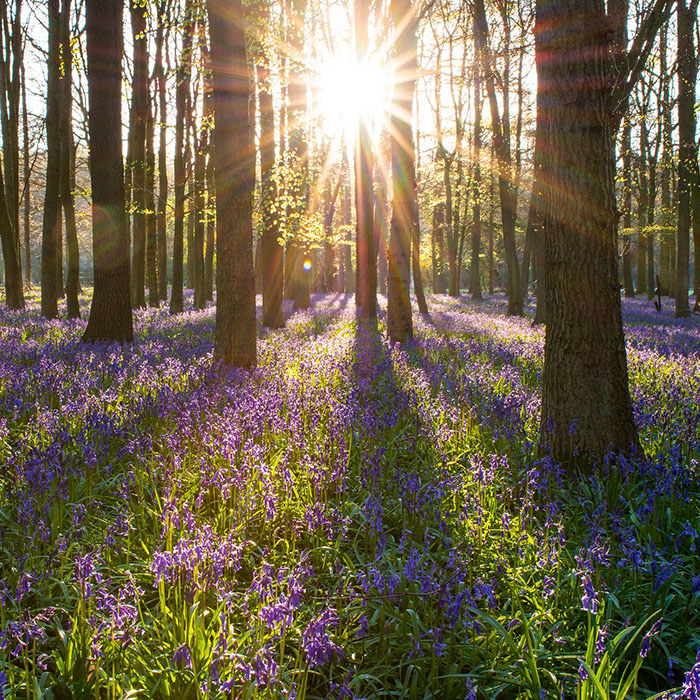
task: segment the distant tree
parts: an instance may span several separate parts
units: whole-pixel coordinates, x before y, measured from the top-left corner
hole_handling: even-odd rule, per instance
[[[89,108],[88,121],[92,202],[94,284],[94,292],[88,325],[83,336],[83,342],[110,341],[129,342],[133,340],[130,282],[129,245],[125,207],[124,176],[121,135],[121,66],[123,47],[123,4],[112,0],[86,0],[86,32]]]
[[[255,185],[255,143],[253,127],[249,116],[250,84],[244,28],[244,13],[241,0],[207,0],[211,46],[212,83],[214,112],[214,147],[217,236],[217,299],[214,359],[228,366],[249,367],[256,365],[256,329],[252,226],[253,193]]]
[[[678,37],[677,52],[678,102],[678,135],[679,139],[677,197],[677,254],[675,276],[676,295],[675,304],[675,316],[686,317],[690,314],[688,297],[689,281],[689,249],[691,218],[691,190],[695,182],[695,172],[697,168],[697,148],[695,140],[695,85],[697,77],[697,59],[694,46],[694,21],[698,6],[698,0],[677,0],[677,33]]]
[[[538,76],[538,107],[542,112],[544,134],[548,149],[543,165],[545,217],[545,249],[547,321],[543,378],[541,434],[543,441],[551,445],[555,459],[565,459],[578,452],[589,460],[601,460],[607,451],[628,452],[638,444],[628,384],[627,363],[622,323],[616,248],[617,209],[615,204],[614,153],[613,139],[621,118],[620,109],[640,75],[659,26],[668,14],[670,0],[657,0],[641,23],[630,50],[621,56],[613,47],[618,23],[613,2],[608,15],[598,0],[537,0],[536,57]]]
[[[474,43],[475,54],[474,65],[474,78],[473,93],[474,112],[473,145],[472,206],[471,241],[469,291],[473,299],[477,300],[482,299],[480,263],[481,241],[482,236],[481,203],[482,176],[481,167],[482,129],[481,123],[483,107],[482,87],[479,48],[479,40],[475,32]]]
[[[159,185],[157,205],[158,270],[159,297],[161,301],[167,301],[167,293],[168,277],[167,220],[166,216],[168,195],[167,148],[167,104],[166,77],[164,68],[163,55],[165,26],[169,18],[170,3],[166,0],[159,0],[157,4],[157,22],[155,42],[155,55],[154,76],[156,80],[158,101],[159,131],[158,166],[158,179]]]

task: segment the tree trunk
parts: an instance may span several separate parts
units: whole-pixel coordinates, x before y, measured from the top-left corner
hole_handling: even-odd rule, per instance
[[[210,138],[209,159],[207,166],[208,213],[207,214],[207,234],[205,258],[205,277],[206,299],[213,302],[214,272],[214,267],[213,263],[214,259],[215,243],[216,219],[211,212],[212,208],[215,203],[214,190],[215,192],[214,171],[213,167],[214,161],[212,140]]]
[[[60,81],[61,85],[59,130],[60,146],[60,174],[59,181],[60,198],[65,218],[65,224],[67,259],[67,277],[66,290],[68,314],[70,318],[80,318],[80,312],[78,299],[79,289],[80,261],[73,191],[74,173],[74,148],[72,134],[72,54],[70,38],[70,22],[71,0],[63,0],[61,16],[61,60],[63,68],[63,76]]]
[[[252,226],[253,196],[255,185],[255,133],[249,114],[250,80],[246,51],[244,12],[241,0],[207,0],[209,17],[214,115],[214,145],[217,231],[217,298],[214,361],[238,367],[251,367],[256,365],[256,326]]]
[[[192,49],[194,0],[187,0],[185,7],[185,19],[183,29],[183,42],[180,62],[176,74],[176,110],[174,166],[174,198],[173,253],[172,286],[170,304],[170,314],[182,313],[184,309],[184,237],[186,164],[184,154],[184,138],[190,104],[190,88]]]
[[[158,236],[155,191],[155,131],[153,110],[149,100],[147,117],[146,140],[146,195],[145,199],[147,211],[146,218],[146,270],[148,290],[148,303],[151,308],[158,308],[160,304],[160,294],[158,280]]]
[[[697,7],[697,0],[677,0],[677,22],[678,28],[677,61],[678,83],[678,116],[679,150],[677,196],[677,252],[675,276],[676,297],[675,304],[675,317],[687,317],[690,313],[688,297],[689,285],[689,248],[691,217],[691,190],[694,182],[693,169],[697,164],[697,153],[695,141],[695,85],[697,74],[697,65],[694,48],[694,13]]]
[[[157,206],[158,274],[159,299],[167,303],[168,269],[167,228],[167,220],[166,216],[168,192],[167,155],[167,114],[166,83],[163,62],[164,27],[166,19],[167,0],[160,0],[157,7],[157,15],[158,19],[155,44],[156,48],[154,72],[157,83],[159,126],[158,177],[159,184]]]
[[[481,190],[482,184],[481,161],[482,133],[481,120],[483,105],[480,67],[479,42],[475,34],[474,43],[475,50],[474,71],[474,137],[472,197],[473,202],[472,209],[470,272],[469,285],[469,292],[474,300],[482,299],[480,262],[481,242]]]
[[[24,186],[24,243],[25,265],[25,286],[28,290],[32,286],[31,275],[31,247],[30,232],[31,206],[31,189],[29,145],[28,111],[27,107],[26,90],[26,70],[23,61],[22,68],[22,91],[23,113],[23,164]]]
[[[394,88],[393,107],[391,114],[391,138],[393,201],[388,260],[388,337],[393,342],[405,342],[413,337],[412,316],[409,292],[410,282],[411,244],[417,220],[415,177],[415,159],[412,120],[417,64],[416,50],[417,46],[416,28],[410,0],[391,0],[391,11],[395,35],[394,42],[397,82]]]
[[[482,70],[485,79],[494,137],[494,148],[498,167],[499,193],[504,247],[507,271],[508,315],[523,315],[522,291],[515,239],[515,229],[517,209],[517,193],[513,180],[513,171],[509,140],[508,120],[501,120],[495,88],[495,81],[491,53],[488,44],[488,27],[484,4],[484,0],[475,0],[474,5],[475,30],[479,41],[479,51],[481,56]]]
[[[608,22],[597,0],[538,0],[536,22],[536,62],[538,74],[538,106],[542,110],[544,139],[548,147],[542,171],[544,185],[547,322],[543,376],[541,440],[551,446],[554,458],[562,461],[578,453],[590,461],[602,460],[607,451],[626,452],[638,444],[629,391],[617,266],[613,136],[615,127],[610,100],[612,77],[610,37],[601,30]]]
[[[360,317],[373,319],[377,317],[377,302],[376,298],[377,274],[373,216],[374,210],[374,196],[372,178],[373,168],[371,138],[366,116],[360,114],[357,127],[354,164],[355,174],[356,244],[357,263],[356,310]],[[369,0],[354,0],[355,57],[359,66],[365,62],[369,50],[368,33],[369,11]]]
[[[660,178],[661,182],[661,201],[660,222],[662,227],[660,235],[659,268],[659,274],[661,294],[670,295],[674,271],[671,265],[671,249],[675,247],[671,198],[672,163],[673,155],[670,97],[670,79],[667,66],[667,39],[668,27],[666,26],[661,30],[659,54],[660,60],[661,98],[660,104],[662,131],[662,148]]]
[[[126,220],[121,131],[121,63],[123,48],[123,4],[112,0],[86,0],[86,36],[88,71],[90,167],[92,199],[94,283],[94,292],[88,324],[83,337],[84,342],[108,341],[129,342],[133,339],[133,329],[130,293],[129,243]]]
[[[278,207],[282,206],[278,200],[277,185],[275,174],[275,130],[274,109],[269,58],[262,50],[258,59],[258,92],[260,116],[261,140],[260,150],[261,168],[262,229],[260,249],[261,256],[262,298],[263,309],[262,316],[263,325],[270,328],[280,328],[285,326],[282,304],[283,285],[284,281],[283,248],[279,241],[279,216]],[[266,10],[264,21],[270,20]]]
[[[132,96],[133,124],[130,136],[132,151],[132,185],[133,189],[132,202],[133,211],[132,282],[132,303],[135,308],[145,307],[146,231],[146,136],[149,104],[148,85],[148,61],[146,29],[147,25],[146,12],[140,0],[130,0],[130,7],[133,47],[133,73]]]
[[[378,280],[380,293],[386,295],[387,291],[387,253],[389,237],[389,208],[387,186],[387,178],[390,156],[389,152],[390,148],[388,131],[384,128],[379,141],[379,152],[375,169],[376,175],[375,179],[376,187],[374,217],[375,239],[375,248],[378,259]]]
[[[631,124],[630,117],[626,113],[624,120],[622,139],[622,161],[623,165],[622,176],[622,215],[623,229],[622,260],[624,293],[626,297],[631,298],[635,296],[632,269],[633,265],[631,239],[630,233],[632,226],[631,212],[632,208],[632,192],[631,143]]]
[[[46,121],[47,152],[46,179],[42,231],[41,286],[41,315],[47,318],[55,318],[59,315],[57,303],[58,297],[57,264],[58,248],[60,244],[59,234],[61,223],[59,182],[60,172],[60,135],[59,130],[61,85],[60,80],[60,28],[61,22],[59,0],[49,0],[48,8],[49,26],[49,43]]]

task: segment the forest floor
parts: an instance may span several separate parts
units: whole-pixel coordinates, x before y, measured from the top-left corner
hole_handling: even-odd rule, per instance
[[[479,303],[432,296],[430,320],[414,313],[415,342],[391,348],[383,331],[384,312],[375,328],[356,322],[352,296],[314,296],[311,310],[287,314],[286,329],[259,332],[259,369],[224,373],[212,369],[214,307],[173,317],[164,309],[135,312],[136,341],[130,346],[84,346],[78,341],[86,321],[43,321],[35,294],[26,312],[0,311],[0,698],[408,698],[643,698],[672,688],[673,697],[698,697],[700,628],[700,322],[674,320],[670,304],[658,314],[647,301],[623,301],[632,397],[645,457],[609,461],[590,475],[573,465],[557,465],[537,446],[544,333],[526,318],[507,318],[503,297]]]

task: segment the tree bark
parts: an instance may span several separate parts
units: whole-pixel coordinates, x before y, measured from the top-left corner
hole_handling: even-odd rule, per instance
[[[687,317],[690,313],[688,297],[689,285],[689,249],[691,218],[691,190],[694,182],[693,169],[697,164],[697,149],[695,141],[695,85],[697,74],[697,64],[694,47],[694,14],[697,9],[697,0],[677,0],[677,34],[678,120],[679,148],[677,198],[677,251],[675,277],[676,298],[675,303],[675,317]]]
[[[536,23],[536,60],[538,75],[538,107],[542,110],[543,134],[548,147],[542,170],[544,190],[547,322],[543,376],[541,439],[551,447],[555,460],[565,460],[578,453],[590,461],[602,460],[608,450],[627,453],[638,444],[628,386],[627,363],[621,315],[617,259],[613,137],[616,126],[611,101],[614,79],[607,19],[598,0],[538,0]]]
[[[133,121],[130,136],[132,151],[132,185],[133,189],[132,202],[133,213],[132,278],[132,303],[135,308],[145,307],[146,233],[146,143],[148,112],[148,60],[146,31],[147,25],[146,12],[140,0],[130,0],[130,7],[133,47],[133,70],[132,99]]]
[[[475,0],[473,5],[474,11],[475,29],[479,42],[479,49],[489,105],[494,136],[494,149],[498,168],[499,196],[501,207],[501,216],[507,273],[508,315],[522,315],[523,309],[519,266],[515,241],[515,229],[517,209],[517,192],[513,183],[512,160],[510,149],[508,120],[501,120],[495,88],[494,67],[488,41],[489,32],[483,0]]]
[[[159,300],[167,302],[168,271],[167,224],[166,214],[167,210],[168,188],[167,157],[167,115],[166,82],[163,61],[164,27],[166,20],[167,0],[160,0],[157,7],[157,15],[158,19],[155,43],[155,60],[154,73],[157,83],[159,126],[158,170],[158,181],[159,185],[157,207],[158,271]]]
[[[415,179],[415,158],[412,125],[413,102],[415,90],[417,59],[417,42],[415,20],[413,16],[410,0],[391,0],[391,11],[395,34],[394,45],[397,64],[396,68],[397,82],[394,89],[393,108],[391,114],[391,140],[393,201],[388,260],[388,337],[393,342],[405,342],[413,337],[412,315],[409,292],[410,280],[411,245],[417,218]]]
[[[158,308],[160,304],[160,297],[158,279],[158,236],[155,191],[155,122],[152,106],[149,99],[148,105],[146,131],[146,194],[145,198],[146,208],[146,271],[148,290],[148,305],[152,308]]]
[[[623,283],[625,296],[631,298],[635,296],[635,291],[633,281],[633,273],[632,248],[630,232],[632,227],[632,178],[631,155],[631,123],[629,114],[625,114],[622,135],[622,212],[623,232],[622,255]]]
[[[61,58],[63,73],[61,81],[59,132],[60,146],[60,172],[59,183],[60,199],[65,219],[65,231],[67,258],[67,272],[66,293],[68,314],[70,318],[80,318],[78,297],[80,286],[80,262],[73,189],[75,176],[74,149],[72,134],[72,54],[70,38],[70,22],[71,0],[63,0],[61,15]]]
[[[475,50],[474,71],[474,128],[473,137],[474,141],[473,162],[472,203],[471,246],[469,292],[474,300],[482,300],[481,283],[480,258],[482,230],[481,223],[481,193],[482,181],[481,164],[482,132],[481,121],[483,106],[480,66],[479,43],[475,32],[474,45]]]
[[[126,219],[121,133],[121,63],[123,48],[123,4],[112,0],[86,0],[86,36],[88,71],[90,167],[92,197],[94,292],[88,324],[82,342],[112,341],[127,342],[133,341],[133,329],[130,293],[129,243]]]
[[[238,367],[251,367],[256,365],[256,329],[252,226],[253,195],[255,184],[255,136],[249,113],[250,83],[244,28],[244,12],[241,0],[207,0],[209,17],[214,115],[214,142],[217,236],[217,298],[214,361]]]
[[[59,131],[61,86],[60,81],[60,29],[61,21],[59,0],[49,0],[48,6],[49,30],[49,41],[46,120],[47,152],[46,179],[42,231],[41,288],[41,315],[47,318],[56,318],[58,314],[58,277],[57,259],[60,242],[59,234],[61,223],[59,180],[60,176],[60,135]]]
[[[183,42],[180,63],[176,72],[176,107],[174,169],[174,200],[173,251],[172,286],[169,313],[175,314],[184,312],[184,239],[186,164],[184,153],[184,140],[188,114],[190,107],[190,89],[192,50],[193,26],[194,0],[187,0],[185,7],[185,17],[183,29]]]
[[[263,313],[262,318],[263,325],[270,328],[282,328],[285,324],[282,305],[283,287],[284,283],[283,248],[279,240],[279,208],[281,204],[278,200],[277,184],[275,173],[275,128],[274,111],[269,58],[262,50],[258,59],[258,93],[260,116],[261,140],[260,148],[261,170],[262,228],[260,249],[261,257],[262,292]],[[269,15],[265,10],[267,20]]]

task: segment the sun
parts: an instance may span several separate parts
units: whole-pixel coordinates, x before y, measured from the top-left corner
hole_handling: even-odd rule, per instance
[[[319,105],[323,120],[323,128],[329,136],[344,135],[348,144],[353,140],[360,120],[365,120],[372,134],[376,135],[389,110],[392,85],[390,69],[373,58],[359,64],[352,55],[330,57],[322,64],[318,81],[319,93]]]

